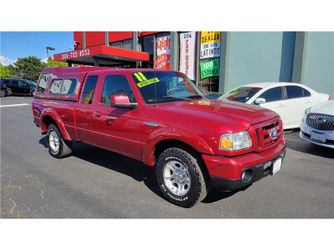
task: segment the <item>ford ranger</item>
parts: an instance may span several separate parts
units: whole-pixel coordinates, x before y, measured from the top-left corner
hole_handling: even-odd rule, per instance
[[[275,174],[280,169],[286,150],[280,117],[274,112],[257,106],[226,101],[211,100],[204,97],[199,88],[183,74],[177,71],[148,69],[121,69],[102,67],[57,67],[53,68],[45,68],[39,78],[32,105],[33,121],[47,137],[49,153],[56,158],[68,157],[72,151],[72,142],[82,142],[112,151],[140,161],[155,169],[157,183],[168,201],[183,207],[190,207],[204,199],[212,187],[227,191],[237,190],[248,186],[266,176]]]

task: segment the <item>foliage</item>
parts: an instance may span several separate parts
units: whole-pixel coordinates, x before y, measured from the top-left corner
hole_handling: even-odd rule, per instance
[[[11,74],[12,74],[10,69],[9,68],[9,67],[1,65],[0,66],[0,78],[7,78],[11,76]]]
[[[30,57],[18,58],[17,60],[14,64],[9,66],[9,68],[12,72],[13,76],[31,80],[36,81],[38,78],[42,70],[45,65],[41,60],[34,56],[28,56]]]
[[[54,60],[50,57],[48,57],[47,62],[47,66],[50,67],[66,66],[67,66],[67,63],[61,62],[56,61]]]

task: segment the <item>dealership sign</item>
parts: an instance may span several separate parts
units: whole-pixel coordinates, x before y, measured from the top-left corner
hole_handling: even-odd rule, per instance
[[[221,42],[221,32],[201,32],[201,42],[200,55],[200,59],[204,59],[209,58],[218,57],[220,56]]]
[[[200,62],[201,79],[210,77],[215,76],[219,76],[219,64],[220,59],[218,58],[213,58],[215,59],[204,60]]]
[[[195,80],[195,75],[194,71],[195,65],[195,48],[196,32],[189,32],[185,33],[181,33],[180,36],[180,66],[179,70],[185,74],[189,78],[192,80]]]
[[[168,34],[167,36],[159,37],[157,37],[157,54],[156,58],[155,67],[158,69],[169,69],[170,67],[170,37]]]

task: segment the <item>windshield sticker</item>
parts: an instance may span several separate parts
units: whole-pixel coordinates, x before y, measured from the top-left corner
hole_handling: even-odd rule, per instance
[[[140,82],[136,85],[140,88],[144,87],[151,84],[159,82],[159,80],[156,76],[156,78],[149,79],[148,80],[142,72],[137,72],[139,73],[134,73],[134,75],[137,79]]]

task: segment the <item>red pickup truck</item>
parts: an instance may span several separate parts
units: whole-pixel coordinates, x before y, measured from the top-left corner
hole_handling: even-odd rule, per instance
[[[276,113],[258,106],[225,101],[210,100],[204,97],[196,85],[180,72],[149,69],[120,69],[101,67],[57,67],[44,69],[40,77],[34,95],[32,111],[35,124],[41,129],[42,134],[46,134],[50,153],[54,157],[59,158],[71,155],[73,141],[82,142],[116,152],[143,162],[148,165],[155,168],[157,182],[166,198],[171,202],[180,206],[189,207],[204,199],[212,186],[226,191],[239,189],[249,185],[265,176],[275,174],[280,168],[286,151],[282,128],[282,122]]]

